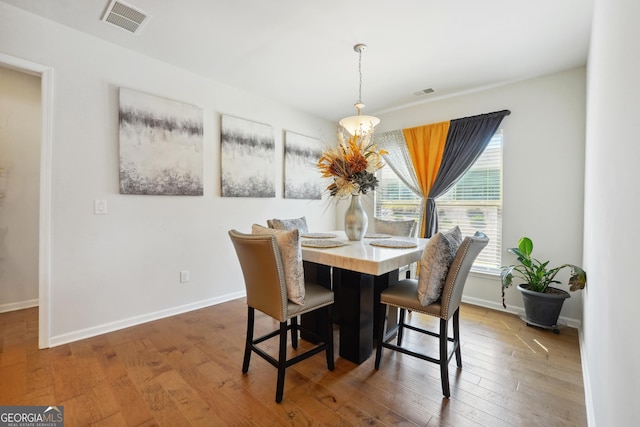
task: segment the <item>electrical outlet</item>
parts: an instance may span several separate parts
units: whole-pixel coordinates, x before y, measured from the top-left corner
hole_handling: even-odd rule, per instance
[[[184,271],[180,271],[180,283],[184,283],[189,282],[190,278],[190,275],[188,270],[182,270]]]
[[[94,200],[94,214],[100,214],[102,215],[107,214],[107,201],[105,200]]]

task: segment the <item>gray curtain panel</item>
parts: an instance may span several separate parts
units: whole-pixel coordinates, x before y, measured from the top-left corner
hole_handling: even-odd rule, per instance
[[[464,174],[473,164],[482,153],[499,127],[504,117],[510,114],[510,110],[504,110],[455,120],[451,120],[441,164],[435,181],[427,197],[425,237],[430,237],[438,231],[438,220],[435,199],[448,191]]]

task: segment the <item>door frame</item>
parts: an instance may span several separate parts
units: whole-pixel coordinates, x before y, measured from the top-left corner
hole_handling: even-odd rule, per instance
[[[39,270],[38,275],[39,279],[39,322],[38,343],[39,349],[48,348],[50,343],[51,283],[51,242],[52,182],[53,94],[53,71],[51,67],[8,55],[0,52],[0,65],[29,74],[39,76],[41,80],[41,109],[42,117],[41,122],[40,165],[39,210],[39,228],[38,232],[39,238]]]

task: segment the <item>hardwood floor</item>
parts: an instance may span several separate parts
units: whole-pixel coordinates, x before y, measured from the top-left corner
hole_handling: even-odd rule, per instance
[[[277,426],[284,425],[479,426],[587,426],[577,331],[568,327],[556,335],[549,331],[528,327],[515,316],[471,305],[463,305],[461,312],[462,370],[455,369],[455,361],[451,362],[451,400],[442,398],[437,365],[385,350],[379,372],[373,368],[374,356],[359,366],[337,357],[335,371],[328,372],[323,352],[287,370],[284,398],[281,404],[274,403],[276,369],[254,354],[247,374],[241,373],[246,317],[245,300],[238,300],[45,350],[37,350],[37,308],[0,314],[0,405],[64,405],[66,426]],[[418,345],[430,346],[437,355],[437,339],[416,336],[407,330],[405,341]],[[276,327],[276,323],[266,316],[256,313],[256,334]],[[414,312],[410,318],[413,323],[437,326],[437,320]],[[264,343],[275,354],[277,341]]]

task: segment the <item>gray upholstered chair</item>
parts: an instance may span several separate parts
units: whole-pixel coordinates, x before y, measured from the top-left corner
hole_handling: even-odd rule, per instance
[[[374,217],[373,225],[375,233],[382,233],[396,236],[415,237],[417,221],[413,219],[405,220],[385,220],[380,218]],[[415,277],[416,263],[409,264],[411,265],[404,266],[399,269],[399,276],[402,278],[411,278]]]
[[[325,350],[328,369],[334,370],[333,328],[331,320],[331,306],[334,301],[333,291],[314,283],[305,282],[305,291],[304,304],[300,305],[288,300],[282,260],[275,234],[244,234],[232,229],[229,234],[241,265],[246,289],[248,310],[247,331],[242,372],[246,373],[249,368],[251,353],[256,353],[278,369],[275,401],[280,403],[283,397],[285,369],[290,366]],[[298,325],[298,315],[311,312],[322,308],[326,309],[326,329],[323,337]],[[292,331],[292,346],[295,350],[298,345],[298,330],[303,331],[319,343],[310,349],[287,360],[287,338],[289,329]],[[256,309],[280,322],[279,329],[254,339],[254,322]],[[262,342],[279,335],[279,354],[277,360],[257,346]]]
[[[378,335],[375,363],[375,368],[379,370],[383,347],[387,348],[440,365],[442,393],[447,399],[450,395],[448,371],[448,363],[455,352],[457,366],[462,367],[461,358],[459,328],[459,309],[464,286],[471,267],[477,256],[487,244],[489,239],[482,233],[476,232],[474,236],[464,238],[448,270],[440,299],[424,307],[418,297],[418,291],[419,281],[411,279],[402,280],[398,284],[385,289],[380,295]],[[433,357],[402,346],[404,328],[439,338],[439,357]],[[439,333],[419,328],[405,323],[406,309],[440,318],[440,323]],[[384,326],[387,306],[399,307],[400,311],[396,341],[395,345],[392,340],[385,341]],[[453,319],[453,337],[449,337],[448,325],[450,319]],[[448,349],[448,342],[452,342],[451,350]],[[421,275],[420,280],[427,280]]]
[[[306,219],[307,217],[303,216],[299,218],[283,219],[274,218],[267,220],[267,224],[269,228],[285,230],[299,229],[300,233],[308,233],[308,227]]]
[[[416,224],[416,220],[412,219],[406,220],[385,220],[380,218],[374,217],[374,231],[377,233],[384,233],[392,235],[413,237],[415,234]]]

